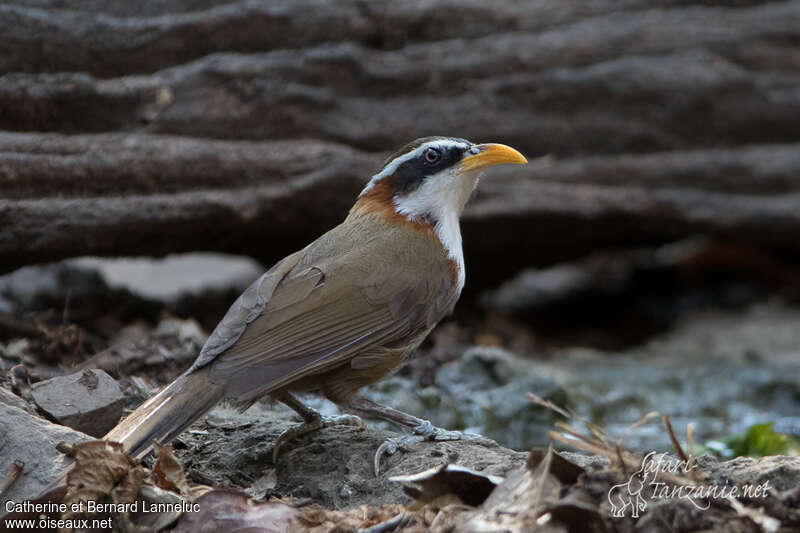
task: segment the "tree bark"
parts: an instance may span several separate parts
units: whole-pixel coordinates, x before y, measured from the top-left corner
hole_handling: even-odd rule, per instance
[[[379,166],[384,154],[371,154],[329,142],[309,141],[232,142],[143,134],[72,135],[0,133],[0,172],[5,177],[0,209],[0,263],[5,270],[29,263],[80,255],[156,255],[201,249],[245,253],[269,264],[340,222],[366,180]],[[534,159],[528,166],[497,169],[482,181],[464,216],[465,247],[479,278],[484,269],[514,269],[573,256],[597,247],[673,239],[699,232],[798,250],[800,186],[800,144],[615,156]]]
[[[464,216],[464,241],[473,284],[491,269],[511,270],[579,255],[600,246],[629,246],[703,233],[797,251],[800,175],[800,62],[796,45],[800,32],[800,2],[684,1],[603,0],[591,3],[454,0],[443,3],[339,0],[283,2],[192,0],[122,4],[81,0],[66,5],[57,0],[0,5],[0,88],[0,231],[0,269],[79,255],[154,255],[191,250],[217,250],[250,254],[268,263],[303,245],[342,219],[363,184],[389,151],[417,136],[441,134],[512,144],[534,160],[528,167],[492,170]]]

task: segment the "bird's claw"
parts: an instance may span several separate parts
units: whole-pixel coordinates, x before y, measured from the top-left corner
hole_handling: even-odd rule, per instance
[[[276,464],[279,451],[283,444],[306,434],[328,427],[337,426],[354,426],[363,430],[366,427],[360,417],[353,415],[336,415],[332,416],[322,416],[290,428],[281,433],[274,444],[272,458]]]
[[[419,435],[403,435],[398,437],[386,440],[379,446],[375,453],[373,462],[374,470],[376,477],[379,475],[380,463],[381,459],[384,454],[388,455],[392,455],[398,450],[404,447],[424,441],[427,438]]]
[[[375,475],[379,476],[380,462],[384,454],[388,455],[392,455],[398,450],[417,443],[425,441],[444,441],[467,440],[474,440],[489,441],[486,438],[478,434],[446,430],[434,426],[427,420],[412,429],[412,434],[408,435],[403,435],[384,441],[378,448],[375,453],[373,463]]]

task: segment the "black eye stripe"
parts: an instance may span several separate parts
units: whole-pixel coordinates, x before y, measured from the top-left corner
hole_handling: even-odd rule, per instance
[[[407,194],[418,188],[426,178],[454,165],[462,158],[466,147],[456,146],[440,146],[428,147],[418,155],[400,164],[393,175],[393,186],[396,193],[401,194]],[[429,161],[427,156],[430,149],[438,154],[437,161]]]

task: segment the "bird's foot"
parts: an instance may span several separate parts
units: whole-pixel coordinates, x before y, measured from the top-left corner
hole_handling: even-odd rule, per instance
[[[304,435],[327,427],[340,426],[354,426],[363,430],[366,427],[360,417],[353,415],[343,415],[325,416],[319,415],[311,419],[306,421],[302,424],[290,428],[281,433],[275,443],[273,449],[273,463],[277,463],[277,457],[281,446],[285,443]]]
[[[435,427],[430,421],[425,420],[420,424],[412,428],[412,434],[397,437],[389,439],[382,443],[377,450],[374,457],[374,470],[376,477],[379,474],[380,462],[384,454],[389,455],[393,454],[398,450],[417,443],[425,441],[448,441],[463,440],[484,441],[488,442],[488,439],[478,434],[447,430]]]

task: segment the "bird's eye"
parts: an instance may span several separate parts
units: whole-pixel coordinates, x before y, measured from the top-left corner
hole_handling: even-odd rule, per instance
[[[439,161],[441,157],[439,150],[432,148],[428,148],[424,153],[424,158],[426,163],[433,164]]]

